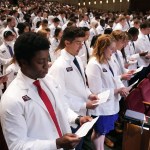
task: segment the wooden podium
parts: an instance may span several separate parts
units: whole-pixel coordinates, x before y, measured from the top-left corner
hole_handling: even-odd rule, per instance
[[[143,133],[141,135],[142,128],[140,126],[133,124],[125,122],[125,125],[123,135],[123,146],[122,150],[150,150],[150,128],[149,130],[143,129]]]

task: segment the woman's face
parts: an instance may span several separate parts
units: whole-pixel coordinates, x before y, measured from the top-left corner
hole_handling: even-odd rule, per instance
[[[107,60],[110,60],[112,55],[114,51],[115,48],[116,50],[116,43],[114,42],[112,42],[110,46],[106,48],[105,52],[104,50],[104,55]]]
[[[29,26],[26,26],[24,30],[25,33],[30,31],[29,28]]]
[[[116,42],[116,50],[120,50],[124,47],[124,43],[125,41],[121,39],[117,41]]]
[[[63,31],[62,30],[60,31],[58,36],[61,38],[63,34]]]

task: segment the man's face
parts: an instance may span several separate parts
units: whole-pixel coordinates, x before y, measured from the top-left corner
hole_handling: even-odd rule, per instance
[[[71,41],[73,42],[67,41],[65,43],[67,52],[74,56],[78,55],[79,52],[82,47],[84,39],[84,37],[77,37],[79,38],[75,38],[75,40]]]
[[[48,73],[48,63],[49,51],[47,50],[40,50],[42,51],[38,51],[35,55],[30,62],[27,62],[22,65],[21,69],[23,73],[27,76],[32,79],[43,78],[44,78],[47,73]]]
[[[149,34],[149,27],[145,28],[143,28],[142,31],[143,34],[145,35]]]
[[[12,19],[10,23],[11,28],[12,27],[15,27],[16,26],[16,22],[15,19]]]
[[[85,41],[89,39],[90,33],[91,32],[87,31],[85,33]]]

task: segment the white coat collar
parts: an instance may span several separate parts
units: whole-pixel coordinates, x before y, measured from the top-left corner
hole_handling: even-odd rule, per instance
[[[75,57],[67,52],[64,48],[62,51],[61,49],[61,56],[62,56],[66,59],[64,60],[72,61],[72,63]]]

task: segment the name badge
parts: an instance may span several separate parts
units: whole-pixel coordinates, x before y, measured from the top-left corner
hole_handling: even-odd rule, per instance
[[[68,67],[67,69],[66,67],[67,72],[73,71],[73,68],[72,67]]]
[[[6,51],[7,50],[3,50],[2,53],[5,53]]]
[[[22,96],[22,98],[25,102],[29,100],[31,100],[31,98],[26,95],[24,96]]]
[[[102,68],[103,73],[104,72],[106,72],[108,71],[104,68]]]

